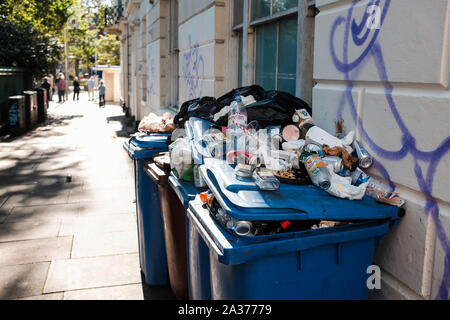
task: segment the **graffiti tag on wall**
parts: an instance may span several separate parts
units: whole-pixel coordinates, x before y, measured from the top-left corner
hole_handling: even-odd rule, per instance
[[[191,40],[191,36],[190,34],[188,42],[189,46],[189,50],[183,54],[182,59],[182,70],[183,78],[186,84],[189,91],[189,99],[193,99],[202,96],[202,87],[201,78],[204,74],[205,63],[203,57],[199,52],[199,45],[197,44],[192,45]]]
[[[353,16],[353,10],[358,1],[354,0],[345,17],[341,16],[337,17],[332,26],[329,43],[331,56],[336,69],[344,75],[346,83],[346,89],[340,100],[336,119],[341,121],[344,107],[348,106],[352,117],[359,130],[364,141],[380,158],[395,161],[400,161],[410,154],[413,158],[414,164],[413,171],[418,183],[420,190],[426,197],[425,213],[431,216],[436,226],[437,237],[445,253],[445,263],[443,276],[436,299],[449,299],[448,293],[450,286],[450,243],[444,228],[439,219],[439,206],[433,195],[433,181],[436,173],[436,169],[442,159],[450,150],[450,136],[443,140],[435,150],[428,152],[420,150],[416,145],[416,139],[404,122],[398,110],[392,94],[394,88],[389,79],[383,55],[383,49],[377,39],[389,10],[391,0],[384,0],[384,6],[380,6],[380,0],[371,0],[359,24]],[[365,129],[362,119],[358,114],[356,105],[352,95],[353,81],[357,80],[361,71],[369,62],[373,62],[376,67],[380,80],[384,87],[386,102],[402,134],[402,147],[396,151],[387,150],[375,143]],[[368,19],[372,19],[370,6],[382,7],[381,14],[381,28],[369,28],[367,23]],[[380,161],[374,161],[374,167],[390,184],[394,190],[395,186],[391,180],[388,172]],[[361,54],[351,59],[349,57],[349,46],[359,47]],[[336,39],[336,31],[340,28],[345,28],[344,39]],[[425,175],[418,162],[428,163],[428,171]],[[335,43],[341,43],[342,47],[338,54]],[[342,55],[342,61],[337,57]]]

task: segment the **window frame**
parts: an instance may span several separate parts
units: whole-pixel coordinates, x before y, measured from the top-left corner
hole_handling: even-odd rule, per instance
[[[248,2],[248,15],[243,11],[243,23],[233,26],[235,17],[234,14],[234,1],[232,1],[232,13],[233,13],[231,30],[237,35],[241,32],[243,33],[243,28],[245,19],[248,19],[248,26],[250,30],[254,33],[253,44],[253,53],[252,51],[253,60],[256,64],[256,51],[257,47],[256,43],[257,39],[257,27],[264,24],[276,23],[277,33],[276,58],[275,83],[275,87],[278,88],[278,72],[279,50],[279,39],[280,21],[290,16],[297,15],[298,18],[299,8],[299,4],[292,8],[282,11],[273,14],[273,4],[274,0],[270,0],[270,15],[266,17],[261,18],[251,21],[252,4],[252,0],[243,0]],[[237,83],[239,86],[239,74],[244,72],[238,62],[238,74],[236,78]],[[253,71],[253,79],[257,80],[256,79],[256,66]],[[237,54],[239,57],[239,43],[237,49]],[[315,2],[315,0],[309,0],[309,2]],[[245,4],[242,9],[245,10]],[[298,75],[296,72],[296,78]]]

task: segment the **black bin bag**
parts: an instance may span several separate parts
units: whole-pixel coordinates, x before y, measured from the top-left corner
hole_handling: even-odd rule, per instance
[[[248,86],[235,89],[218,98],[217,101],[225,106],[226,106],[230,105],[233,101],[236,95],[238,95],[246,97],[250,95],[254,97],[256,101],[264,99],[265,93],[265,91],[261,86],[257,85],[250,85],[252,86]]]
[[[311,115],[311,107],[304,101],[288,93],[279,91],[265,91],[262,99],[246,106],[247,114],[247,123],[249,123],[256,120],[260,128],[265,128],[269,126],[283,126],[292,123],[292,117],[295,111],[299,109],[306,109]],[[224,115],[217,120],[216,124],[220,126],[227,126],[228,120],[228,115]]]
[[[214,97],[204,96],[205,97],[198,98],[191,100],[187,101],[182,104],[178,113],[174,118],[174,123],[178,125],[183,126],[185,122],[189,120],[190,117],[195,117],[203,119],[208,121],[212,121],[214,114],[218,112],[223,106]]]

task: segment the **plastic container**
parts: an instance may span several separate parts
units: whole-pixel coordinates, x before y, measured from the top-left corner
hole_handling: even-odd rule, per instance
[[[352,224],[330,228],[280,233],[271,235],[239,236],[219,226],[198,198],[190,202],[188,214],[192,237],[201,237],[209,249],[209,285],[211,289],[211,299],[366,299],[368,294],[366,283],[368,276],[366,270],[372,263],[374,248],[391,227],[396,225],[404,213],[403,209],[378,203],[367,196],[359,201],[350,201],[333,197],[316,187],[310,185],[296,186],[282,183],[277,191],[262,191],[252,182],[239,181],[232,175],[233,169],[222,161],[211,159],[200,169],[209,188],[227,215],[239,221],[278,221],[309,220],[352,221]],[[191,246],[188,255],[192,261],[201,260],[202,253]],[[207,284],[197,284],[200,288]]]
[[[37,124],[38,116],[37,96],[37,92],[35,91],[24,91],[23,93],[25,97],[25,111],[26,131],[31,130],[35,128]]]
[[[188,300],[187,267],[186,244],[186,222],[185,207],[178,199],[177,195],[169,185],[168,180],[170,173],[170,159],[167,152],[162,154],[157,154],[154,158],[154,163],[149,163],[145,169],[150,178],[157,184],[160,198],[164,227],[164,236],[169,276],[171,288],[177,299]]]
[[[12,96],[8,98],[9,107],[8,108],[8,128],[11,135],[14,136],[20,135],[26,131],[25,110],[25,96],[17,95],[19,96]]]
[[[168,285],[169,281],[164,236],[164,230],[159,193],[157,185],[149,177],[145,170],[149,162],[151,163],[154,155],[158,153],[168,151],[167,134],[136,135],[122,145],[134,162],[136,205],[138,232],[140,266],[147,284],[151,286]]]
[[[36,88],[34,89],[37,93],[37,121],[38,123],[42,123],[46,121],[47,117],[48,99],[47,94],[47,90],[44,88]]]
[[[203,208],[198,198],[190,203],[188,217],[195,233],[205,242],[209,250],[211,299],[218,300],[269,300],[322,299],[367,299],[368,293],[366,282],[369,275],[366,272],[368,266],[372,265],[374,248],[389,229],[389,220],[356,223],[352,225],[289,233],[277,236],[237,237],[221,228],[212,220],[208,210]],[[194,249],[190,252],[191,260],[201,260],[200,251]]]
[[[187,259],[188,289],[189,300],[211,300],[210,272],[209,257],[209,249],[205,242],[186,216],[186,237]],[[189,203],[198,194],[205,190],[203,189],[196,188],[193,182],[189,182],[177,179],[174,175],[169,176],[169,184],[175,192],[186,210],[188,209]],[[190,252],[194,252],[196,254],[190,254]]]

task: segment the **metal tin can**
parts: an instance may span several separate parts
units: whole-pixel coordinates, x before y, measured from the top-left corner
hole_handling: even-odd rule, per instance
[[[253,171],[255,170],[256,166],[252,164],[243,164],[239,163],[236,167],[235,170],[235,174],[237,179],[251,179],[252,177]]]
[[[322,151],[322,147],[316,144],[310,143],[308,144],[306,144],[303,148],[303,152],[312,153],[318,153]]]
[[[332,166],[333,170],[335,173],[339,173],[343,171],[344,168],[343,159],[339,157],[335,156],[327,156],[320,159],[326,164]]]
[[[372,166],[373,162],[373,160],[371,156],[361,145],[357,140],[354,140],[353,144],[354,150],[358,159],[359,166],[364,169],[366,169]]]

